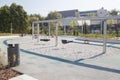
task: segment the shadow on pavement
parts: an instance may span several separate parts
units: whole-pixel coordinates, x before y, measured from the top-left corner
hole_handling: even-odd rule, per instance
[[[38,56],[50,59],[59,61],[67,63],[72,64],[79,66],[81,66],[94,69],[105,71],[110,72],[116,73],[120,74],[120,70],[116,69],[109,68],[95,65],[83,63],[81,62],[72,61],[65,59],[51,56],[47,55],[45,55],[38,53],[25,50],[24,49],[20,49],[21,51],[26,53]],[[81,60],[83,60],[82,58]]]

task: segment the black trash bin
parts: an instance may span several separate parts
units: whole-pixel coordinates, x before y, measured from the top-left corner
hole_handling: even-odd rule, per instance
[[[15,45],[11,44],[8,44],[8,62],[10,67],[14,67],[19,65],[20,63],[19,49],[19,44],[13,44]]]

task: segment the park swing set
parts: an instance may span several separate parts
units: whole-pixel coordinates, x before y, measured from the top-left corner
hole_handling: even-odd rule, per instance
[[[43,31],[45,35],[43,35],[44,37],[39,40],[42,41],[46,42],[50,41],[50,37],[49,39],[47,35],[48,30],[48,26],[47,25],[49,24],[45,23],[41,23],[42,27],[43,28],[40,28],[44,30],[41,30],[41,34]],[[46,29],[47,29],[47,30],[46,31]]]
[[[34,27],[32,27],[32,33],[33,35],[32,36],[33,38],[37,39],[38,43],[40,39],[40,41],[44,41],[44,42],[47,42],[50,41],[50,38],[49,39],[46,33],[47,33],[47,31],[43,31],[44,28],[47,27],[47,25],[44,25],[44,23],[40,23],[36,25],[34,24],[32,26],[34,26]],[[40,36],[40,31],[42,33],[44,32],[44,35],[41,35],[41,38],[38,37]],[[36,29],[37,33],[35,32]],[[41,29],[40,28],[41,28]],[[33,31],[34,31],[34,32]],[[50,33],[49,33],[50,34]],[[49,37],[50,37],[50,36]]]
[[[40,41],[50,41],[50,39],[45,39],[47,38],[41,39],[39,37],[39,26],[40,28],[39,23],[48,23],[48,34],[50,37],[50,23],[53,22],[54,22],[56,26],[56,28],[55,32],[56,30],[55,35],[55,46],[59,45],[58,44],[58,23],[61,22],[63,23],[65,21],[72,21],[87,20],[99,20],[103,22],[103,53],[106,53],[106,49],[107,39],[107,21],[108,19],[112,19],[117,20],[115,19],[120,19],[120,16],[102,16],[98,17],[83,17],[73,18],[67,19],[65,18],[52,20],[48,20],[38,21],[34,21],[32,24],[32,37],[36,36],[35,35],[34,30],[34,24],[37,24],[37,39],[38,43],[40,39]],[[72,42],[73,41],[63,40],[62,39],[62,43],[65,44]],[[85,42],[88,43],[88,41]]]

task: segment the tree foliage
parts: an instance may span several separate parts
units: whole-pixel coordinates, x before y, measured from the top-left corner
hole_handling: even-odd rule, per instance
[[[115,9],[114,9],[110,11],[110,15],[115,16],[113,15],[118,15],[119,11]]]
[[[33,21],[44,20],[45,18],[39,14],[32,14],[28,16],[29,25],[30,23],[31,25]]]
[[[85,22],[83,25],[83,34],[88,34],[90,29],[89,28],[88,24]]]
[[[6,6],[1,7],[0,10],[0,29],[1,27],[0,31],[3,32],[10,32],[11,24],[12,22],[13,32],[16,33],[23,33],[27,32],[29,28],[28,23],[28,18],[27,14],[23,8],[23,7],[14,3],[13,4],[12,3],[10,7],[5,5]]]
[[[58,19],[62,18],[62,15],[59,13],[55,11],[54,12],[50,12],[46,18],[47,20],[52,19]]]
[[[59,13],[55,11],[53,12],[48,13],[48,14],[46,18],[46,20],[49,20],[52,19],[50,20],[54,19],[58,19],[62,18],[62,15]],[[50,23],[51,29],[52,34],[51,32],[52,36],[53,35],[55,31],[55,23],[53,22]],[[59,24],[59,26],[61,25],[63,24]]]
[[[0,31],[3,32],[3,31],[6,32],[10,31],[9,27],[11,26],[9,26],[10,20],[10,8],[6,5],[0,8]]]

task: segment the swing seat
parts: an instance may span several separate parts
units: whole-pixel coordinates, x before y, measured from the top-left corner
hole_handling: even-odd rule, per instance
[[[68,43],[67,40],[61,40],[63,44],[67,44]]]
[[[68,43],[73,42],[73,41],[61,40],[63,44],[67,44]]]
[[[38,37],[38,35],[34,35],[34,38],[37,39]]]
[[[87,40],[84,40],[84,44],[89,44],[89,40],[85,39]]]
[[[44,41],[47,42],[51,40],[49,39],[40,39],[40,41]]]

